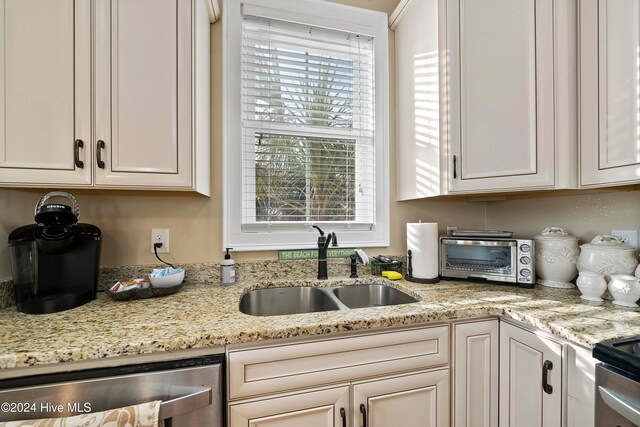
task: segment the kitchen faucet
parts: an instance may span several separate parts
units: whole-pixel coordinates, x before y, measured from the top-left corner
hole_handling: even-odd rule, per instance
[[[317,279],[328,279],[327,266],[327,249],[330,243],[332,243],[332,246],[338,246],[337,241],[337,237],[335,232],[329,232],[326,237],[325,234],[318,226],[311,226],[319,231],[320,235],[317,242],[318,246],[318,272]]]

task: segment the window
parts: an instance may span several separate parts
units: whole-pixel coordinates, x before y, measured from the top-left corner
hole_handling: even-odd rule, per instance
[[[227,0],[224,9],[228,16],[224,20],[224,136],[224,245],[240,250],[273,249],[314,246],[315,234],[312,225],[338,231],[342,245],[371,246],[388,246],[388,167],[385,161],[387,157],[387,59],[386,14],[315,0],[288,1],[284,0]]]

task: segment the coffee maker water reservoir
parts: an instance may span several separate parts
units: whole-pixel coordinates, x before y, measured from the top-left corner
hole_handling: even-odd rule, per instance
[[[78,223],[80,212],[76,197],[66,192],[51,192],[42,197],[36,206],[35,213],[36,224],[25,225],[12,231],[9,236],[9,249],[16,301],[18,311],[33,314],[51,313],[74,308],[95,299],[97,289],[101,244],[101,230],[94,225]],[[63,204],[44,204],[53,197],[64,197],[71,201],[73,207]]]

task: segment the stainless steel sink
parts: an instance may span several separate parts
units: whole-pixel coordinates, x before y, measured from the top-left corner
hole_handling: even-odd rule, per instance
[[[285,315],[349,309],[404,304],[418,302],[415,298],[395,288],[379,284],[357,284],[347,286],[318,288],[310,286],[278,287],[253,290],[242,296],[240,303],[240,312],[254,316],[262,316]]]
[[[249,292],[242,297],[240,303],[240,311],[246,314],[257,316],[266,316],[295,314],[339,310],[338,304],[332,299],[330,295],[317,288],[306,286],[301,287],[289,287],[269,288],[254,290]]]
[[[337,298],[349,308],[358,308],[383,306],[412,303],[417,301],[415,298],[397,289],[379,284],[360,284],[341,287],[334,289],[333,292]]]

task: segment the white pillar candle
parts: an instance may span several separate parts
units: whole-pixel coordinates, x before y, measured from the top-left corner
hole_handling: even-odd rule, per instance
[[[407,250],[410,250],[412,255],[412,277],[419,279],[434,279],[438,277],[438,223],[407,223]]]

